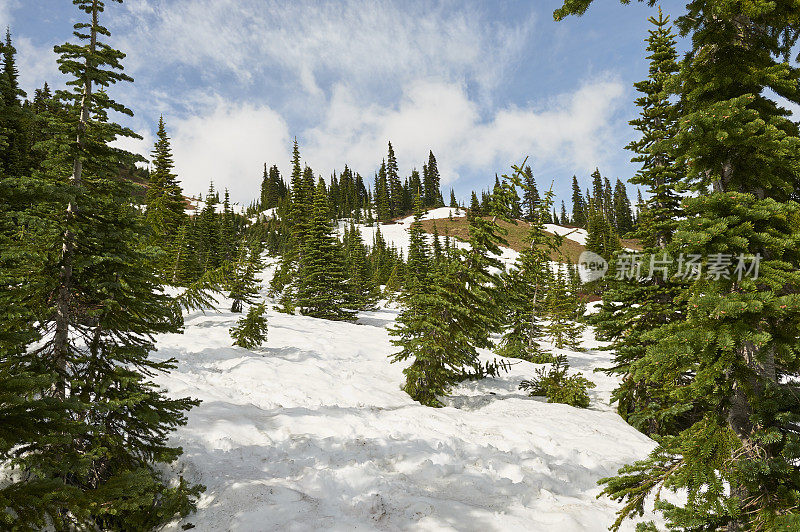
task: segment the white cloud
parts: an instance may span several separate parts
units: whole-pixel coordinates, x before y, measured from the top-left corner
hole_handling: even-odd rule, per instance
[[[164,116],[172,142],[176,171],[187,193],[205,192],[212,178],[217,189],[229,188],[233,200],[246,203],[257,197],[261,180],[261,170],[265,162],[289,160],[290,141],[287,124],[282,117],[268,107],[219,101],[190,118],[172,120],[169,116]],[[149,140],[147,150],[152,149],[152,140]]]
[[[14,38],[14,45],[17,50],[17,57],[19,72],[19,79],[20,87],[27,92],[29,97],[33,97],[33,91],[43,86],[44,82],[48,82],[51,88],[63,86],[62,74],[58,71],[57,56],[53,50],[53,45],[36,46],[28,37]]]
[[[587,82],[573,92],[559,96],[538,106],[504,108],[483,119],[477,105],[460,85],[440,82],[418,82],[410,85],[397,106],[361,105],[343,85],[336,89],[323,124],[305,132],[301,154],[316,171],[325,175],[333,168],[340,168],[346,163],[370,179],[377,164],[387,151],[387,142],[391,140],[403,172],[407,175],[413,165],[418,167],[425,162],[430,148],[437,154],[443,183],[454,182],[464,173],[503,171],[527,155],[534,156],[537,167],[566,167],[574,171],[587,172],[606,161],[616,151],[615,133],[616,115],[623,108],[625,90],[621,82],[607,78]]]

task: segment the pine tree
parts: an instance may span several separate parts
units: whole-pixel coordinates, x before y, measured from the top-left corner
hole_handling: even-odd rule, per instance
[[[538,340],[542,333],[541,322],[546,313],[545,300],[551,274],[550,263],[550,254],[559,252],[563,237],[546,233],[544,229],[544,213],[549,211],[554,195],[550,189],[537,203],[527,236],[527,245],[520,254],[514,267],[505,275],[504,298],[503,304],[506,309],[506,331],[497,351],[499,355],[541,363],[547,361],[550,357],[542,352]],[[524,180],[529,167],[526,167],[521,185],[525,195],[530,193],[529,187],[536,185]]]
[[[5,42],[2,46],[3,58],[3,67],[0,73],[0,98],[2,102],[0,109],[0,131],[3,135],[5,145],[0,152],[0,166],[9,175],[18,177],[28,174],[30,169],[28,163],[30,145],[26,132],[26,114],[23,108],[21,99],[27,95],[20,89],[18,79],[19,75],[16,63],[16,50],[12,42],[10,30],[7,28]]]
[[[621,248],[620,242],[610,222],[604,215],[603,211],[595,203],[595,198],[590,198],[587,207],[587,230],[588,234],[586,242],[586,250],[596,253],[607,260],[612,258],[614,253]]]
[[[366,310],[372,307],[377,297],[377,291],[370,274],[366,247],[363,242],[362,234],[359,228],[351,223],[349,230],[345,234],[344,244],[350,296],[350,300],[354,309]]]
[[[451,188],[450,195],[449,207],[454,208],[458,208],[459,206],[457,199],[455,195],[454,189]]]
[[[403,213],[404,195],[403,187],[399,177],[399,172],[396,157],[391,142],[389,142],[388,149],[388,153],[385,170],[387,183],[389,188],[390,204],[390,210],[391,216],[397,216]]]
[[[145,198],[146,208],[146,219],[153,232],[155,243],[163,248],[168,247],[181,226],[187,221],[182,190],[173,171],[174,167],[170,142],[162,115],[159,119],[157,138],[153,152],[153,166],[149,176],[149,181]]]
[[[599,312],[590,318],[599,336],[608,338],[614,351],[614,365],[609,371],[622,376],[622,383],[612,397],[618,404],[618,412],[632,425],[648,434],[671,434],[687,423],[688,416],[669,397],[672,382],[653,382],[635,368],[645,358],[647,347],[653,344],[659,328],[680,320],[685,312],[685,303],[676,303],[683,284],[671,278],[675,268],[670,268],[667,275],[656,275],[651,279],[642,279],[637,276],[609,280]],[[635,235],[646,247],[637,257],[646,269],[663,260],[677,221],[681,214],[675,189],[680,173],[671,152],[676,132],[677,108],[670,102],[666,86],[678,71],[675,41],[666,18],[659,11],[659,18],[649,18],[654,27],[650,32],[647,49],[650,54],[650,74],[647,80],[634,84],[641,95],[636,101],[641,110],[641,116],[630,123],[643,135],[627,147],[638,155],[632,160],[643,164],[633,181],[647,186],[652,195],[653,214],[658,216],[640,224]],[[621,257],[611,264],[612,271],[619,270],[619,260],[631,260]]]
[[[302,314],[319,318],[337,320],[352,320],[355,314],[344,306],[350,302],[343,261],[343,254],[339,241],[332,233],[327,196],[324,182],[320,177],[314,193],[312,211],[309,218],[308,232],[298,273],[296,304]]]
[[[236,325],[230,329],[230,336],[234,341],[234,345],[250,350],[258,348],[267,341],[268,325],[266,314],[266,305],[261,303],[250,306],[245,317],[239,319]]]
[[[679,79],[681,109],[674,151],[677,161],[688,168],[686,182],[697,195],[684,200],[684,217],[679,223],[672,242],[686,253],[761,256],[759,276],[703,276],[686,292],[690,309],[684,321],[665,327],[644,361],[655,380],[669,378],[678,373],[694,377],[676,385],[685,409],[696,409],[699,418],[690,427],[662,440],[648,459],[622,469],[619,477],[607,480],[605,493],[626,502],[619,519],[641,512],[644,498],[656,487],[688,491],[685,504],[657,502],[671,526],[678,528],[744,530],[790,528],[789,522],[796,524],[800,490],[800,437],[796,430],[800,409],[797,325],[800,321],[798,233],[798,206],[792,199],[800,172],[796,154],[800,146],[796,125],[772,97],[772,90],[796,104],[799,70],[788,62],[799,35],[796,6],[780,2],[697,0],[687,3],[687,13],[676,21],[682,33],[691,36],[691,49],[682,63]],[[585,11],[590,2],[586,0],[561,7],[556,16]]]
[[[561,204],[561,208],[560,223],[563,225],[570,225],[570,220],[568,216],[565,204],[566,203],[562,200]]]
[[[424,206],[435,207],[443,206],[443,202],[440,189],[440,176],[436,159],[432,151],[429,152],[428,164],[424,167],[428,170],[424,174],[424,181],[425,195]]]
[[[613,199],[613,208],[616,233],[620,235],[625,235],[633,230],[633,219],[630,201],[629,201],[625,185],[618,178],[614,187]]]
[[[390,193],[390,186],[388,181],[386,164],[383,160],[376,178],[376,198],[377,216],[379,221],[388,221],[392,216],[392,211]]]
[[[585,327],[578,323],[580,304],[577,298],[577,294],[570,292],[564,270],[561,266],[556,275],[550,277],[550,284],[547,291],[547,296],[545,304],[548,321],[544,328],[544,334],[549,337],[552,344],[559,349],[567,348],[576,349],[580,347],[580,335]]]
[[[232,301],[231,312],[238,313],[242,312],[243,304],[253,304],[258,294],[260,286],[255,276],[262,266],[260,262],[261,245],[259,241],[254,241],[253,245],[248,245],[243,238],[238,244],[237,257],[232,265],[229,283],[229,297]]]
[[[477,349],[491,347],[490,333],[500,327],[498,304],[500,297],[499,280],[495,272],[503,267],[496,257],[499,253],[499,244],[504,242],[501,229],[495,218],[507,219],[511,209],[510,185],[505,181],[492,201],[491,211],[496,213],[493,219],[485,219],[469,214],[470,230],[470,250],[453,250],[451,258],[443,261],[429,274],[430,254],[420,223],[422,215],[422,198],[417,198],[415,220],[412,224],[408,263],[407,288],[400,296],[405,308],[397,320],[398,325],[389,332],[397,338],[391,341],[402,350],[393,355],[393,361],[402,361],[413,358],[412,364],[404,370],[406,381],[404,389],[411,397],[425,405],[437,407],[443,405],[439,397],[446,394],[452,385],[467,378],[496,374],[502,366],[495,363],[483,365],[478,358]]]
[[[572,214],[571,218],[572,224],[577,227],[583,228],[587,227],[586,206],[585,201],[578,183],[576,175],[572,177]]]
[[[523,173],[523,177],[521,187],[523,190],[523,199],[522,197],[524,219],[529,222],[531,222],[535,220],[538,207],[540,201],[540,197],[532,170],[530,166],[526,166]]]
[[[476,194],[473,190],[471,194],[471,199],[469,211],[474,216],[481,216],[481,207]]]
[[[53,529],[152,529],[192,510],[199,489],[181,481],[171,486],[155,465],[172,463],[182,451],[167,444],[171,430],[186,422],[185,412],[198,402],[188,399],[169,399],[149,378],[174,367],[174,360],[156,361],[149,359],[155,334],[181,331],[182,320],[172,300],[163,293],[145,246],[143,218],[133,203],[133,184],[116,178],[120,159],[129,161],[134,157],[108,145],[117,138],[135,136],[131,131],[108,120],[109,110],[132,114],[122,105],[113,101],[104,88],[131,79],[121,72],[122,53],[99,41],[110,33],[98,23],[105,6],[101,0],[75,0],[75,4],[90,20],[74,25],[80,44],[69,43],[55,47],[61,72],[69,76],[66,89],[57,93],[65,113],[51,117],[52,137],[43,148],[48,152],[44,168],[29,182],[40,189],[39,201],[28,209],[31,217],[38,220],[29,244],[43,258],[27,273],[33,284],[42,283],[44,297],[31,304],[37,320],[25,327],[43,339],[3,370],[18,377],[31,368],[46,368],[34,397],[49,398],[58,403],[59,420],[68,430],[55,429],[30,443],[12,465],[30,473],[27,483],[47,482],[69,490],[69,496],[51,503],[59,507],[46,515]],[[25,530],[38,522],[17,523]]]

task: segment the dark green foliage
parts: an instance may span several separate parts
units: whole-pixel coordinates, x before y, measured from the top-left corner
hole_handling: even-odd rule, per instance
[[[549,369],[543,368],[538,369],[534,378],[530,380],[525,380],[520,383],[519,388],[528,391],[531,396],[546,396],[549,403],[560,403],[581,408],[586,408],[591,404],[587,390],[596,386],[579,373],[572,375],[567,375],[569,368],[567,357],[563,354],[557,356]]]
[[[425,240],[420,221],[422,214],[422,199],[418,196],[416,204],[415,220],[412,225],[405,289],[400,296],[404,308],[397,320],[397,325],[389,333],[396,337],[392,342],[402,350],[392,356],[393,361],[414,360],[404,371],[406,378],[404,389],[411,397],[427,406],[443,406],[440,397],[446,394],[452,385],[464,379],[496,374],[504,365],[500,363],[481,364],[476,349],[492,346],[488,335],[500,326],[498,303],[500,297],[499,280],[493,271],[503,267],[493,255],[499,251],[498,245],[503,242],[501,229],[494,219],[488,220],[470,215],[470,250],[454,250],[432,268],[431,252]],[[511,208],[511,185],[504,181],[492,201],[492,210],[505,219]]]
[[[146,219],[153,232],[155,244],[165,248],[176,235],[180,226],[186,222],[184,199],[182,190],[173,171],[174,166],[170,144],[170,140],[167,134],[163,116],[159,120],[156,143],[153,152],[152,168],[145,198],[146,207]]]
[[[564,348],[577,349],[580,345],[580,336],[584,327],[576,321],[580,319],[582,307],[576,293],[570,290],[562,267],[555,276],[550,276],[550,281],[547,291],[547,297],[545,303],[548,322],[544,328],[544,333],[555,347],[560,349]]]
[[[349,298],[354,309],[363,310],[372,308],[377,298],[378,292],[371,275],[367,248],[364,244],[361,232],[355,225],[351,224],[350,228],[345,230],[343,241],[345,264],[347,268],[347,283],[350,294]]]
[[[228,283],[229,297],[232,301],[231,312],[240,313],[244,303],[252,304],[258,294],[260,287],[255,275],[264,268],[260,261],[261,248],[260,242],[256,241],[249,245],[243,238],[238,245],[237,257],[232,266]]]
[[[505,324],[507,329],[496,351],[498,355],[541,363],[548,362],[552,357],[541,350],[538,339],[542,334],[542,320],[547,313],[546,299],[552,275],[550,265],[550,253],[557,253],[564,238],[544,232],[544,213],[549,211],[553,201],[553,192],[549,189],[542,198],[535,194],[537,199],[530,223],[530,229],[527,236],[529,244],[521,253],[514,268],[504,275],[503,305],[505,309]],[[524,197],[532,197],[531,187],[535,187],[530,178],[530,167],[526,166],[521,183]]]
[[[620,470],[620,477],[606,480],[606,494],[626,502],[619,519],[641,512],[643,497],[659,488],[687,491],[686,504],[657,503],[672,528],[695,530],[772,530],[785,525],[800,504],[800,439],[797,431],[800,363],[797,332],[800,321],[798,205],[794,200],[800,175],[798,127],[774,98],[775,93],[797,105],[800,71],[789,62],[800,34],[796,2],[693,0],[676,23],[681,32],[691,37],[691,47],[673,84],[681,99],[673,152],[677,165],[688,173],[682,185],[696,193],[684,202],[684,216],[679,222],[671,244],[683,252],[705,255],[703,266],[708,269],[721,254],[761,257],[759,276],[702,275],[680,295],[689,302],[684,320],[661,327],[638,365],[643,379],[674,382],[673,400],[695,413],[691,425],[674,435],[664,436],[649,459]],[[557,17],[585,11],[591,1],[572,0],[556,13]]]
[[[616,251],[621,249],[619,238],[615,231],[611,222],[604,214],[601,206],[595,203],[594,198],[590,198],[588,202],[587,215],[587,230],[588,234],[585,247],[589,251],[596,253],[607,260],[611,259]]]
[[[427,164],[423,166],[423,184],[424,190],[423,207],[439,207],[444,205],[440,188],[440,176],[436,159],[432,151],[430,151]]]
[[[614,190],[613,199],[613,211],[616,233],[619,235],[625,235],[629,233],[633,230],[633,216],[630,202],[628,198],[625,185],[617,178]]]
[[[692,411],[681,407],[669,396],[673,386],[685,379],[679,376],[653,382],[637,365],[645,357],[647,348],[659,338],[657,331],[662,326],[681,320],[685,312],[685,298],[678,298],[685,285],[672,277],[676,272],[674,265],[664,271],[654,269],[652,279],[641,278],[649,273],[650,264],[664,266],[664,252],[679,253],[680,249],[668,249],[680,211],[675,188],[680,174],[670,153],[676,132],[677,108],[669,102],[666,86],[677,71],[675,43],[669,27],[669,20],[661,15],[650,20],[654,27],[650,32],[647,48],[651,62],[649,79],[634,85],[642,95],[635,101],[641,109],[641,116],[631,122],[643,137],[627,146],[636,154],[633,162],[641,162],[642,166],[633,181],[647,186],[651,197],[634,235],[647,247],[634,258],[642,264],[641,276],[632,274],[631,268],[621,275],[633,260],[631,256],[618,256],[611,264],[610,274],[599,312],[589,318],[596,327],[598,336],[610,340],[614,354],[614,365],[609,371],[622,376],[622,383],[611,397],[617,402],[620,415],[638,429],[649,434],[672,434],[692,419]]]
[[[260,208],[264,210],[277,207],[279,203],[285,200],[288,194],[288,189],[280,174],[277,166],[274,165],[268,169],[265,162],[261,187],[260,200]]]
[[[577,176],[573,176],[572,181],[572,212],[571,221],[573,226],[585,228],[587,224],[586,208],[586,204],[576,177]]]
[[[239,319],[236,325],[230,329],[230,333],[231,337],[234,341],[234,345],[250,350],[258,348],[266,342],[267,338],[268,324],[266,316],[266,306],[263,302],[251,306],[245,316]]]
[[[344,263],[344,256],[340,242],[332,233],[327,196],[324,183],[320,177],[313,198],[313,209],[308,219],[308,227],[299,265],[295,305],[302,314],[320,318],[338,320],[351,320],[354,316],[345,270]]]
[[[388,154],[386,162],[386,179],[389,195],[389,208],[390,216],[398,216],[404,212],[404,191],[399,176],[399,172],[396,157],[390,141],[388,148]]]
[[[25,271],[25,287],[9,287],[0,279],[4,303],[8,303],[12,313],[2,321],[18,328],[11,336],[1,335],[2,362],[0,368],[3,389],[16,391],[16,399],[1,398],[3,412],[13,417],[24,411],[29,420],[18,419],[19,431],[12,456],[0,450],[19,476],[2,492],[2,522],[8,523],[7,507],[17,510],[16,528],[42,527],[45,517],[56,530],[83,528],[148,530],[191,511],[201,488],[181,482],[171,485],[155,465],[173,462],[183,451],[167,444],[172,429],[186,422],[186,411],[198,402],[188,399],[170,399],[149,380],[152,375],[174,368],[174,360],[154,361],[149,358],[155,334],[182,331],[182,320],[172,299],[163,294],[145,238],[146,232],[132,183],[117,178],[120,165],[132,166],[133,156],[109,145],[115,138],[135,136],[131,131],[110,121],[110,111],[132,114],[104,90],[119,81],[131,81],[121,70],[122,53],[99,41],[109,33],[98,21],[105,7],[102,1],[77,0],[73,3],[90,19],[75,26],[80,43],[57,46],[59,69],[68,76],[67,89],[56,94],[60,105],[52,105],[40,146],[45,158],[42,169],[14,181],[2,180],[11,201],[3,199],[2,222],[16,229],[3,237],[11,247],[2,252],[3,261],[17,257],[21,270],[4,271],[3,277]],[[15,201],[34,193],[37,201],[28,201],[23,209]],[[41,500],[37,507],[31,498],[38,492]],[[29,423],[41,419],[32,433]]]

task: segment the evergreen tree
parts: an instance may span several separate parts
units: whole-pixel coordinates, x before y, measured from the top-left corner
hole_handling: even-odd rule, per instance
[[[404,199],[404,192],[402,184],[399,177],[399,172],[396,157],[391,142],[389,142],[388,153],[385,170],[387,183],[389,188],[390,198],[390,210],[391,216],[397,216],[403,213]]]
[[[436,159],[432,151],[430,150],[427,167],[427,171],[424,175],[424,179],[425,197],[424,206],[435,207],[439,207],[444,205],[441,194],[440,187],[440,176]]]
[[[576,176],[573,176],[572,181],[572,214],[571,218],[572,224],[577,227],[584,228],[587,226],[586,208],[586,204],[579,185]]]
[[[250,350],[258,348],[266,342],[268,330],[268,323],[266,315],[266,306],[263,302],[251,306],[248,310],[246,316],[238,320],[236,325],[230,329],[230,335],[234,341],[234,345]]]
[[[253,304],[260,288],[259,284],[255,276],[262,266],[260,261],[261,245],[259,241],[254,241],[254,245],[250,246],[242,239],[239,243],[237,253],[237,259],[232,265],[229,283],[229,297],[232,301],[231,312],[240,313],[244,303]]]
[[[547,361],[550,357],[542,352],[538,340],[542,333],[541,322],[546,313],[545,300],[551,274],[550,265],[550,254],[559,252],[563,237],[546,233],[544,229],[544,213],[549,211],[554,195],[551,189],[537,203],[527,236],[527,245],[520,254],[514,267],[505,275],[504,299],[503,304],[506,309],[506,323],[507,329],[499,345],[497,353],[503,356],[517,358],[539,363]],[[530,194],[529,188],[536,185],[524,179],[530,167],[526,167],[521,185],[524,194]]]
[[[388,221],[392,216],[392,212],[390,194],[390,188],[387,175],[387,170],[385,161],[383,161],[376,177],[375,189],[376,191],[376,197],[377,217],[379,221]]]
[[[449,207],[454,208],[458,208],[459,206],[458,202],[455,195],[454,189],[451,188],[450,195]]]
[[[566,203],[562,200],[561,204],[561,208],[560,223],[563,225],[570,225],[570,220],[568,216],[565,204]]]
[[[123,54],[99,40],[110,33],[98,21],[105,7],[101,0],[75,0],[75,4],[89,20],[74,25],[80,44],[69,43],[55,47],[61,72],[69,76],[68,89],[57,93],[65,112],[51,117],[51,138],[43,148],[48,152],[45,167],[26,184],[40,190],[38,200],[27,212],[38,222],[31,226],[30,249],[41,257],[26,274],[33,284],[41,284],[43,298],[30,303],[36,319],[23,329],[42,339],[2,370],[19,377],[34,368],[48,368],[29,384],[39,390],[29,398],[51,398],[58,403],[58,424],[66,426],[28,443],[12,465],[28,473],[24,487],[46,482],[69,490],[69,496],[57,501],[46,497],[43,506],[58,506],[46,515],[50,527],[57,529],[150,529],[168,522],[176,515],[186,515],[194,506],[192,499],[200,490],[181,481],[171,486],[155,465],[173,462],[182,450],[168,445],[169,432],[186,421],[185,412],[198,402],[188,399],[169,399],[149,378],[174,367],[174,360],[156,361],[149,359],[155,334],[181,331],[182,320],[172,300],[163,293],[145,246],[143,218],[133,203],[133,184],[116,178],[120,159],[130,161],[133,156],[109,145],[115,138],[135,136],[131,131],[108,120],[109,110],[132,114],[122,105],[112,100],[104,88],[131,79],[120,71]],[[25,530],[42,523],[38,520],[16,524]]]
[[[471,194],[471,199],[469,211],[474,216],[481,216],[481,207],[476,194],[473,190]]]
[[[149,181],[145,198],[146,208],[146,219],[154,234],[156,244],[165,248],[169,246],[171,241],[176,235],[180,226],[187,222],[183,193],[176,176],[173,172],[174,166],[169,138],[167,134],[163,116],[160,116],[156,141],[153,152],[153,166],[149,176]]]
[[[615,252],[621,249],[619,239],[609,221],[604,215],[602,209],[596,206],[595,202],[595,198],[590,198],[587,207],[588,220],[587,229],[588,234],[585,246],[587,250],[596,253],[607,260],[610,260]]]
[[[0,74],[0,98],[2,102],[0,109],[0,132],[4,138],[4,146],[0,153],[0,167],[9,175],[18,177],[27,174],[29,170],[28,157],[30,146],[26,133],[26,118],[21,99],[25,97],[25,92],[20,89],[18,79],[19,75],[16,63],[16,50],[12,42],[10,30],[7,28],[5,42],[2,46],[3,64]]]
[[[366,247],[363,242],[362,234],[358,227],[351,223],[349,230],[345,234],[344,243],[350,298],[354,309],[365,310],[371,308],[376,299],[376,287],[371,278]]]
[[[796,6],[780,2],[693,0],[677,23],[682,33],[691,36],[691,48],[682,63],[678,81],[681,109],[674,151],[678,164],[687,167],[686,182],[696,193],[684,201],[684,218],[680,220],[672,242],[686,253],[761,257],[759,276],[702,276],[682,296],[690,300],[686,320],[660,328],[658,343],[648,350],[643,363],[653,380],[688,374],[694,378],[677,382],[675,392],[687,408],[697,410],[697,421],[677,434],[663,438],[648,459],[622,469],[620,477],[608,479],[605,493],[627,502],[619,519],[640,512],[647,494],[658,487],[687,491],[686,504],[656,502],[674,528],[745,530],[792,528],[800,498],[800,437],[796,430],[800,409],[797,325],[800,320],[798,233],[798,206],[793,200],[800,171],[796,155],[800,146],[796,125],[772,97],[772,90],[796,104],[799,70],[788,63],[799,34]],[[590,0],[565,4],[555,16],[584,12]]]
[[[649,434],[671,434],[692,419],[670,396],[672,382],[653,382],[635,368],[645,357],[647,348],[653,344],[659,328],[680,320],[685,311],[685,304],[677,297],[684,286],[671,278],[675,268],[670,268],[667,275],[656,275],[651,279],[643,279],[638,275],[609,280],[599,312],[590,318],[597,329],[598,335],[610,339],[615,353],[613,372],[622,376],[622,383],[613,396],[620,414],[635,427]],[[671,154],[676,133],[677,108],[669,102],[667,85],[678,71],[674,37],[671,32],[668,19],[659,12],[659,18],[649,18],[654,27],[650,32],[647,49],[650,54],[650,74],[647,80],[634,84],[642,95],[635,101],[641,109],[641,116],[630,123],[643,135],[627,147],[637,154],[632,161],[643,163],[633,182],[646,185],[651,192],[654,217],[639,225],[635,235],[646,247],[637,259],[646,268],[663,260],[678,220],[681,214],[675,189],[679,175],[678,168]],[[620,260],[629,260],[622,257],[611,263],[613,269],[620,270]]]
[[[616,234],[625,235],[633,230],[633,218],[630,201],[629,201],[625,185],[618,178],[614,189],[613,200],[613,206]]]
[[[547,291],[547,296],[545,304],[548,321],[544,328],[544,332],[554,346],[559,349],[567,348],[576,349],[580,347],[580,336],[584,328],[582,324],[578,324],[580,305],[576,294],[570,291],[568,287],[564,270],[561,266],[556,275],[550,277],[550,284]]]
[[[526,166],[524,170],[521,187],[523,191],[522,206],[523,214],[526,221],[531,222],[535,220],[540,200],[540,196],[536,186],[536,184],[532,170],[530,166]]]
[[[351,320],[355,314],[344,307],[350,302],[343,261],[343,254],[339,241],[332,233],[327,196],[324,182],[320,177],[313,198],[313,209],[309,218],[308,233],[305,241],[298,274],[296,305],[302,314],[319,318],[338,320]]]

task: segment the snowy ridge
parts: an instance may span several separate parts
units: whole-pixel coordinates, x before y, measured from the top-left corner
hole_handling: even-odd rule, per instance
[[[577,243],[585,246],[588,237],[588,233],[586,229],[574,228],[551,224],[544,224],[545,230],[556,235],[563,236],[568,239],[577,242]]]
[[[387,244],[395,247],[407,257],[410,241],[409,229],[414,219],[413,215],[399,220],[394,223],[380,224],[380,232]],[[422,220],[454,218],[466,216],[466,210],[448,207],[443,207],[427,211]],[[372,245],[378,227],[357,224],[362,234],[362,239],[366,245]],[[515,263],[519,253],[509,248],[500,247],[503,252],[499,259],[508,266]],[[459,248],[468,249],[470,245],[454,238],[455,243]],[[339,235],[350,222],[340,222],[339,229]],[[427,233],[426,238],[430,244],[433,240],[433,236]]]
[[[655,444],[625,423],[607,403],[616,381],[592,369],[609,365],[608,351],[567,352],[574,369],[597,383],[589,410],[547,403],[518,391],[519,381],[532,376],[536,365],[520,361],[503,377],[465,383],[455,388],[444,409],[431,409],[413,402],[401,389],[403,364],[391,364],[387,356],[394,352],[387,331],[399,311],[387,308],[361,314],[358,325],[269,312],[269,342],[256,352],[231,346],[228,330],[239,317],[228,312],[187,315],[185,335],[161,335],[157,358],[176,357],[179,368],[157,380],[174,396],[193,396],[204,402],[189,413],[189,424],[176,432],[172,441],[185,449],[177,469],[186,479],[207,485],[197,513],[167,528],[176,531],[189,522],[199,531],[334,530],[504,530],[565,531],[605,530],[613,520],[618,504],[598,498],[597,479],[614,473],[621,464],[645,457]],[[587,347],[599,346],[588,331],[583,340]],[[485,360],[494,357],[484,350]]]

